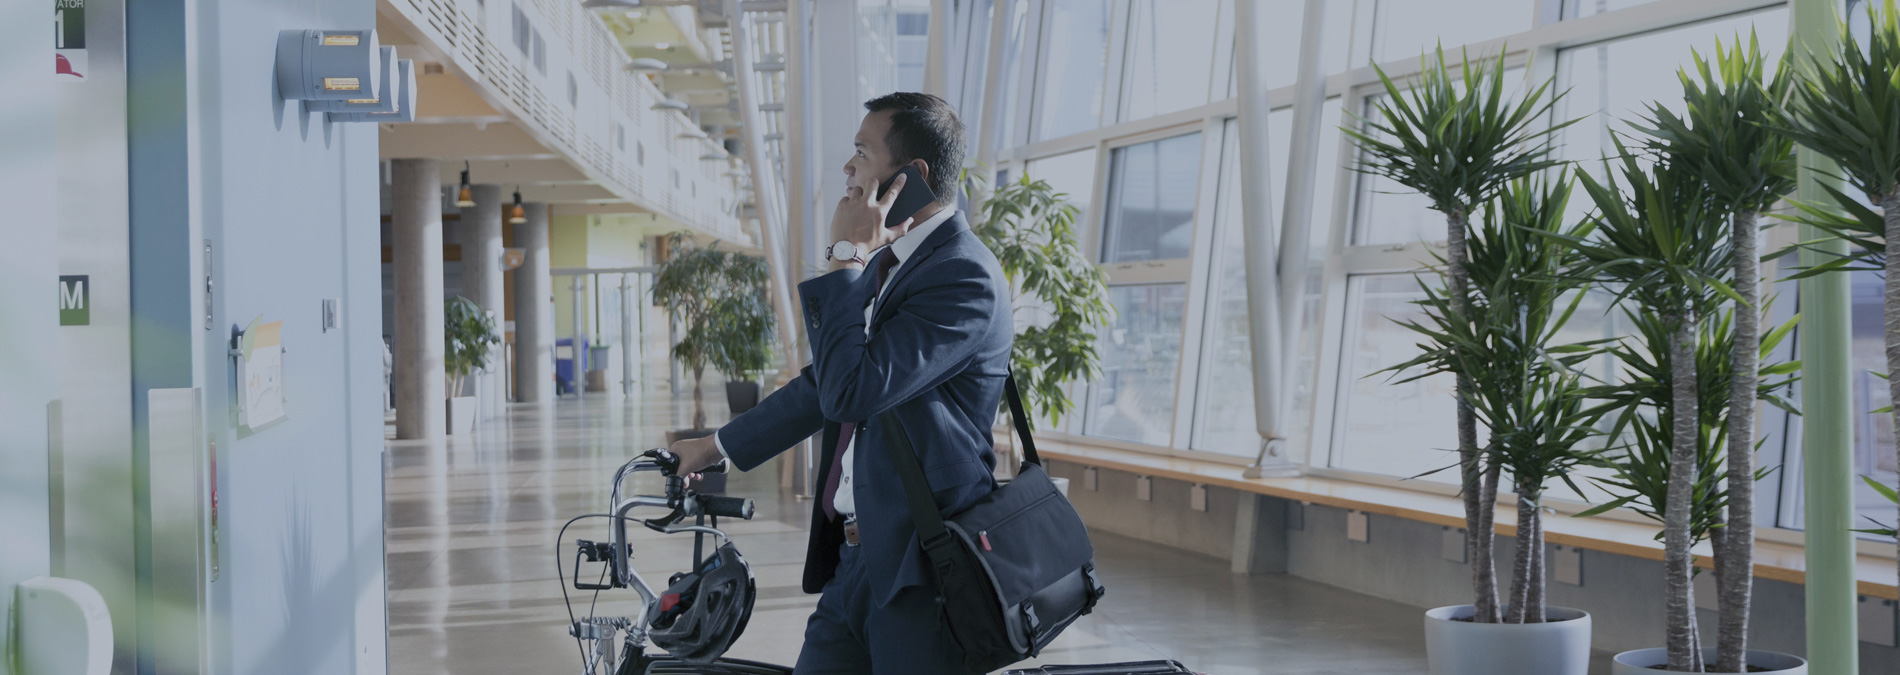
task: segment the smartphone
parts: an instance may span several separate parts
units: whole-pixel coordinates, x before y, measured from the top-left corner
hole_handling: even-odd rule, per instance
[[[898,225],[938,199],[920,172],[912,166],[906,166],[880,185],[878,195],[881,200],[886,195],[898,175],[907,176],[907,179],[885,220],[885,227],[890,228]]]

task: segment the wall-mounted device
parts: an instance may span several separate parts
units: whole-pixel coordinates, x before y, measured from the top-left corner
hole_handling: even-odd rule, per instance
[[[286,100],[329,101],[375,98],[380,86],[380,48],[374,30],[308,30],[280,30],[277,51],[276,71],[279,96]]]
[[[105,675],[111,668],[114,643],[109,611],[102,597],[92,586],[76,580],[41,576],[22,581],[14,588],[18,660],[25,673],[70,673],[80,675]]]
[[[305,102],[306,109],[313,112],[395,113],[399,104],[395,95],[399,78],[394,71],[398,67],[395,47],[383,46],[378,49],[376,70],[379,84],[374,92],[366,92],[360,97],[341,100],[310,100]]]
[[[416,113],[415,100],[416,85],[414,80],[413,61],[408,59],[394,60],[392,71],[395,81],[389,88],[388,98],[394,102],[393,110],[385,112],[367,112],[354,110],[328,113],[328,119],[332,122],[366,122],[375,123],[414,122]]]

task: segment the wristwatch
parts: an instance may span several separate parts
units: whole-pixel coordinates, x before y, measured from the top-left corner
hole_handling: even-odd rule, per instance
[[[827,259],[832,260],[854,262],[861,264],[865,264],[864,252],[856,245],[849,241],[841,240],[827,248]]]

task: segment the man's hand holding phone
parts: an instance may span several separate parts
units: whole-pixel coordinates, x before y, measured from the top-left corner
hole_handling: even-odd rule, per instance
[[[905,174],[898,174],[884,195],[878,195],[878,179],[864,172],[847,178],[847,195],[838,203],[831,225],[831,241],[849,241],[867,254],[894,241],[906,233],[915,223],[915,218],[908,218],[893,227],[885,227],[886,218],[909,179]],[[862,269],[863,265],[854,261],[832,259],[830,269],[834,271],[847,268]]]

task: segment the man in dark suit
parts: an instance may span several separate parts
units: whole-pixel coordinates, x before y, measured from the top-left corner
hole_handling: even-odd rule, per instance
[[[934,585],[912,526],[904,489],[890,458],[883,412],[893,411],[912,441],[942,516],[961,512],[994,489],[991,428],[1007,377],[1013,333],[1008,284],[995,257],[976,237],[955,205],[964,146],[964,128],[947,102],[925,93],[895,93],[867,102],[853,157],[843,168],[849,186],[831,222],[830,271],[798,286],[814,360],[800,375],[708,438],[680,441],[672,447],[689,471],[727,457],[747,471],[820,431],[820,488],[804,576],[804,591],[823,594],[809,623],[796,670],[799,674],[926,674],[962,672],[957,653],[938,624]],[[877,187],[906,166],[915,167],[939,199],[894,228],[882,224],[906,178],[900,175],[881,198]]]

